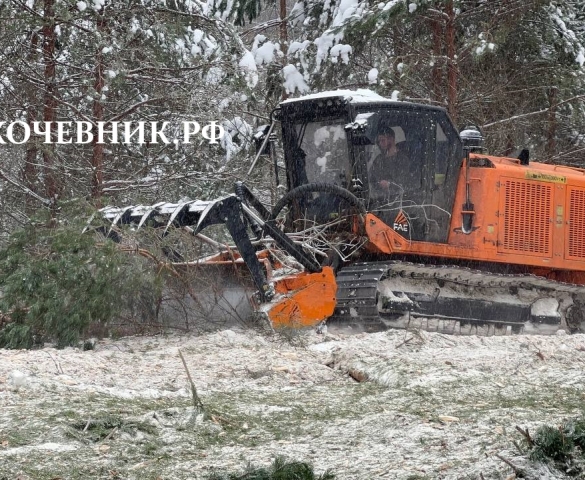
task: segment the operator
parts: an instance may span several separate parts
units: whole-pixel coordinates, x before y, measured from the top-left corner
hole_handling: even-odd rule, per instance
[[[390,192],[399,194],[403,193],[410,179],[413,173],[411,163],[406,154],[398,149],[396,143],[396,134],[392,127],[383,124],[380,128],[377,134],[376,143],[380,150],[380,152],[373,161],[370,167],[369,172],[370,184],[373,188],[373,192],[380,196],[388,196]]]

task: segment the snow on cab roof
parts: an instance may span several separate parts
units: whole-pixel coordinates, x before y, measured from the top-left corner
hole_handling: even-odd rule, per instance
[[[378,101],[388,102],[393,101],[380,95],[368,89],[346,90],[335,90],[327,91],[306,95],[301,97],[284,100],[281,104],[285,104],[298,101],[302,101],[336,97],[342,97],[346,100],[353,102],[351,103],[364,102],[369,102]]]

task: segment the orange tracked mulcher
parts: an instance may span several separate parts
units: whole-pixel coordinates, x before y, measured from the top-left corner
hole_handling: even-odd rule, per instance
[[[387,100],[367,90],[327,92],[282,102],[273,113],[274,122],[265,128],[260,153],[273,152],[274,127],[280,122],[284,159],[274,158],[276,179],[286,183],[287,193],[270,209],[260,203],[244,183],[237,182],[235,194],[217,200],[102,209],[103,215],[114,224],[152,225],[166,232],[170,226],[190,228],[195,237],[211,242],[199,233],[210,224],[225,223],[236,244],[230,249],[187,264],[200,265],[247,265],[255,286],[254,307],[277,325],[310,326],[324,321],[361,324],[365,328],[409,326],[452,333],[505,334],[524,332],[551,333],[561,328],[570,331],[580,330],[585,306],[585,170],[531,162],[527,150],[517,158],[494,157],[483,153],[481,132],[469,127],[459,134],[443,108]]]

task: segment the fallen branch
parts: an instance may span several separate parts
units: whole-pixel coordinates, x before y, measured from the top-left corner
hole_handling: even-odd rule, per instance
[[[50,352],[46,351],[46,352],[54,363],[57,371],[57,374],[64,374],[64,372],[59,362],[52,356]]]
[[[496,457],[511,467],[516,475],[521,478],[525,477],[526,473],[524,470],[518,467],[512,463],[512,462],[498,454],[496,454]]]
[[[516,448],[518,451],[520,455],[524,455],[525,453],[524,451],[518,443],[518,442],[514,440],[513,443]]]
[[[90,425],[91,421],[91,417],[89,417],[87,422],[82,432],[84,433],[87,432],[88,429]]]
[[[211,418],[213,422],[217,424],[224,423],[233,427],[238,425],[235,423],[219,415],[211,415]]]
[[[188,379],[190,383],[192,396],[193,398],[193,402],[195,409],[201,411],[199,412],[205,413],[205,408],[197,392],[196,387],[193,380],[181,350],[179,349],[178,351],[184,367],[187,374]]]
[[[410,337],[408,338],[396,346],[397,349],[404,345],[408,344],[414,337]]]
[[[366,382],[369,378],[367,374],[367,373],[354,369],[349,369],[347,373],[354,380],[359,383]]]
[[[114,433],[118,430],[118,428],[117,426],[112,429],[112,431],[100,442],[102,443],[106,441],[112,437]]]
[[[535,444],[534,440],[532,438],[529,433],[528,429],[524,430],[518,426],[515,426],[516,430],[522,434],[530,446],[534,446]]]

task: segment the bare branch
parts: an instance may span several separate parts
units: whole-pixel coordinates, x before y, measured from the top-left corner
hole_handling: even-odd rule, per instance
[[[145,105],[159,102],[165,99],[162,98],[156,98],[152,99],[149,99],[138,103],[130,107],[126,110],[111,118],[106,121],[106,123],[117,121],[132,113],[137,110],[141,107]]]
[[[526,113],[513,116],[506,119],[501,120],[489,123],[483,125],[482,128],[488,128],[493,126],[510,122],[518,119],[550,112],[550,106],[548,108]],[[585,97],[585,95],[578,95],[557,103],[554,105],[557,107],[563,104],[571,102]]]
[[[195,409],[205,413],[205,409],[203,404],[197,392],[197,390],[183,355],[179,348],[178,352],[186,372],[191,387],[191,391],[194,405]]]
[[[48,199],[42,197],[27,187],[21,184],[9,176],[0,168],[0,178],[2,178],[6,181],[10,183],[23,191],[27,194],[38,200],[42,203],[47,206],[51,206],[52,202]]]
[[[522,118],[526,118],[532,116],[538,115],[549,112],[549,108],[517,115],[504,119],[489,123],[482,125],[482,128],[489,128],[493,126],[508,123]]]

